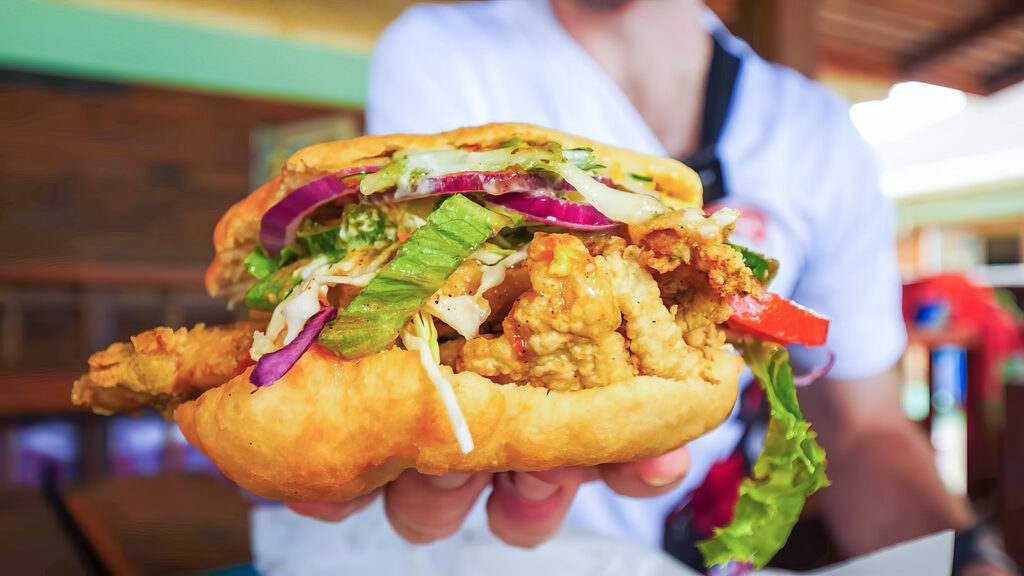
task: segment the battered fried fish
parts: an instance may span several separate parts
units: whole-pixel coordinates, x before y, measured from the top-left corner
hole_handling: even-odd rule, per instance
[[[90,372],[74,383],[72,393],[73,403],[90,406],[98,414],[136,411],[147,406],[154,407],[169,417],[180,403],[199,396],[202,392],[220,385],[252,364],[248,351],[252,343],[254,331],[263,329],[265,322],[240,322],[218,327],[208,328],[199,323],[193,329],[160,327],[132,337],[130,343],[114,343],[107,350],[96,353],[89,360]]]

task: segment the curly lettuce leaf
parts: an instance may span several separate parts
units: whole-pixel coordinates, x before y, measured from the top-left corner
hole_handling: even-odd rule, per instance
[[[402,245],[397,256],[381,269],[370,282],[335,320],[326,325],[317,342],[344,357],[353,358],[381,351],[397,338],[402,328],[430,296],[443,286],[451,274],[487,240],[511,223],[508,218],[481,206],[461,195],[456,194],[448,198],[430,215],[426,224],[414,231]]]
[[[815,440],[816,436],[803,416],[798,403],[792,370],[786,350],[766,342],[750,341],[738,345],[745,361],[763,388],[770,407],[770,418],[764,447],[753,467],[753,476],[742,481],[733,519],[728,526],[715,529],[713,537],[698,544],[707,566],[723,564],[731,560],[748,563],[757,568],[763,568],[786,542],[799,517],[805,501],[810,494],[829,484],[825,473],[826,463],[825,452]]]

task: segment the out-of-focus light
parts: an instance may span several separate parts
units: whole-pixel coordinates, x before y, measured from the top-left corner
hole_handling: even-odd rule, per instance
[[[850,109],[850,118],[864,139],[872,145],[899,140],[952,116],[963,110],[966,105],[966,95],[959,90],[918,82],[903,82],[892,86],[886,99],[879,101],[870,101],[854,104]]]
[[[903,197],[1012,180],[1024,177],[1024,145],[995,151],[978,153],[888,169],[881,174],[880,183],[883,193],[892,197]]]

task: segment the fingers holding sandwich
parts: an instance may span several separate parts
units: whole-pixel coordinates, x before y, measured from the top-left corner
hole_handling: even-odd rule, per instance
[[[380,496],[381,490],[379,489],[345,502],[302,502],[286,503],[287,507],[297,514],[327,522],[339,522],[364,509],[374,502]]]
[[[487,509],[490,529],[500,539],[509,545],[528,548],[536,546],[548,540],[557,534],[579,487],[585,477],[584,468],[563,468],[540,472],[508,472],[495,474],[494,488],[487,502]]]
[[[431,476],[420,474],[414,470],[408,470],[385,487],[385,512],[396,533],[410,543],[420,544],[432,542],[452,535],[458,530],[481,492],[491,480],[491,473],[452,473],[441,476]]]
[[[635,462],[588,467],[570,467],[538,472],[475,473],[452,473],[441,476],[427,476],[410,469],[385,487],[343,503],[292,503],[287,505],[296,513],[328,522],[341,521],[372,504],[383,492],[387,517],[398,535],[411,543],[428,543],[448,537],[457,531],[482,491],[489,483],[494,486],[486,504],[490,528],[497,537],[508,544],[521,547],[534,547],[556,536],[581,483],[601,479],[615,492],[632,497],[653,497],[674,489],[689,470],[690,457],[685,446],[658,457]]]
[[[681,447],[655,458],[620,464],[607,464],[596,467],[601,479],[614,491],[619,494],[632,497],[654,497],[668,492],[677,487],[690,469],[690,455],[686,447]]]

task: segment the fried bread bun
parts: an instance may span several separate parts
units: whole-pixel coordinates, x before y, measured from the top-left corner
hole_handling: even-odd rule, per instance
[[[375,490],[411,467],[433,476],[455,471],[538,471],[559,467],[630,461],[659,455],[703,435],[726,419],[735,400],[741,360],[733,354],[711,367],[708,379],[677,380],[641,375],[604,387],[557,393],[540,387],[496,383],[471,372],[452,373],[449,367],[441,368],[452,384],[476,445],[472,451],[463,455],[446,417],[445,408],[414,351],[392,350],[354,360],[345,360],[315,344],[283,379],[254,395],[246,373],[178,407],[175,416],[185,437],[240,486],[263,497],[284,501],[343,501]]]
[[[237,360],[237,349],[227,369],[236,373],[220,385],[187,381],[195,354],[175,356],[175,375],[161,375],[177,389],[203,392],[200,396],[159,397],[163,408],[176,406],[175,417],[187,439],[241,487],[263,497],[286,501],[343,501],[375,490],[411,467],[423,473],[524,471],[628,461],[659,455],[701,436],[725,420],[735,402],[742,361],[725,342],[720,326],[729,316],[728,296],[761,291],[741,255],[726,244],[734,219],[706,216],[700,210],[701,187],[696,173],[677,161],[639,154],[524,124],[496,124],[433,135],[368,136],[309,147],[290,157],[281,175],[231,208],[217,225],[214,237],[217,254],[205,278],[210,294],[240,300],[255,282],[244,263],[259,241],[263,215],[292,191],[340,170],[388,162],[399,151],[443,149],[492,150],[513,139],[525,145],[590,150],[601,178],[625,192],[639,180],[665,204],[682,209],[664,212],[650,220],[598,231],[551,227],[535,232],[496,285],[483,292],[486,264],[468,257],[425,305],[434,314],[440,339],[436,376],[403,336],[377,352],[349,358],[315,342],[271,386],[256,388],[252,368]],[[117,358],[106,354],[104,387],[133,389],[147,380],[132,349],[119,345]],[[461,297],[488,304],[477,331],[461,328],[437,310]],[[449,402],[441,400],[439,378],[449,383],[472,440],[472,450],[461,449]],[[76,384],[76,401],[110,412],[87,387],[98,378],[86,376]],[[321,305],[343,310],[360,288],[346,287],[348,296],[322,290]],[[259,331],[252,350],[273,340],[273,318],[266,335]],[[132,374],[122,382],[112,382],[113,374]],[[272,348],[281,348],[281,333]]]

